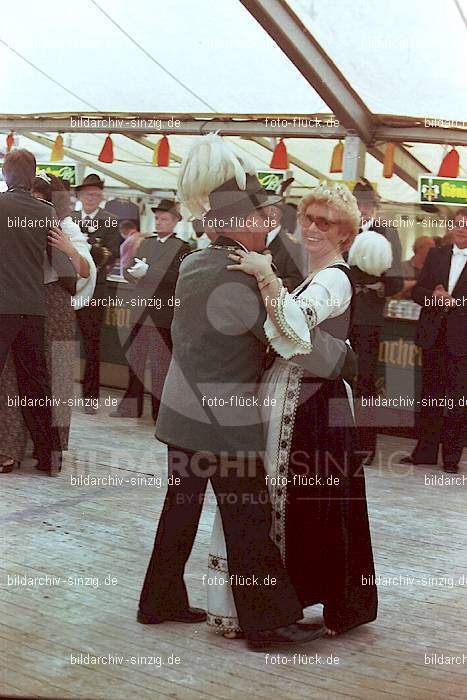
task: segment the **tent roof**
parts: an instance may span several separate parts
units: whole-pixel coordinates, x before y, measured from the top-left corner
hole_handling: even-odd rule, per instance
[[[2,8],[2,26],[17,28],[13,33],[0,30],[0,58],[3,68],[0,78],[3,117],[0,128],[6,131],[12,123],[22,145],[32,149],[40,160],[49,160],[51,143],[60,129],[65,135],[65,144],[87,164],[87,172],[102,167],[97,158],[103,143],[104,133],[67,133],[65,116],[91,113],[98,115],[192,115],[193,130],[169,136],[173,157],[169,168],[153,168],[150,148],[114,132],[115,161],[106,168],[116,176],[106,175],[106,184],[133,183],[142,190],[176,189],[178,163],[195,137],[187,135],[213,129],[208,119],[221,119],[234,130],[240,116],[262,118],[287,113],[289,117],[329,114],[329,107],[244,5],[260,5],[262,0],[185,0],[155,4],[149,0],[72,0],[49,0],[47,8],[30,0],[16,0]],[[416,126],[418,135],[408,130],[404,149],[435,173],[448,146],[420,144],[426,131],[428,141],[433,131],[424,125],[424,118],[455,120],[457,129],[439,133],[441,143],[465,143],[467,105],[465,20],[467,0],[412,0],[411,4],[404,0],[338,0],[272,0],[292,9],[369,110],[376,125],[394,129]],[[294,193],[299,194],[316,181],[316,171],[328,177],[332,149],[347,125],[330,138],[299,138],[287,133],[287,151],[301,166],[293,163]],[[381,164],[368,152],[365,173],[387,200],[416,201],[417,193],[399,177],[383,180]],[[262,144],[236,136],[228,136],[251,153],[261,167],[269,166],[271,143],[262,134]],[[461,148],[461,175],[467,175],[467,149]],[[144,143],[152,147],[159,136],[148,131]],[[40,127],[37,115],[60,118]],[[378,145],[392,138],[375,138]],[[281,135],[272,129],[270,136]],[[133,134],[141,140],[142,132]]]
[[[16,0],[3,6],[0,43],[2,111],[10,114],[90,111],[105,112],[194,112],[267,114],[284,112],[302,114],[329,111],[321,99],[239,0],[183,0],[156,4],[150,0],[84,0],[49,0],[46,6],[26,0]],[[288,0],[290,5],[373,113],[465,120],[467,112],[465,25],[460,12],[467,14],[467,0],[412,0],[371,0],[341,0],[333,3],[326,0]]]

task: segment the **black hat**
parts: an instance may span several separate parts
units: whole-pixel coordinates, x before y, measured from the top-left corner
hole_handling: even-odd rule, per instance
[[[216,189],[209,195],[209,201],[211,209],[206,215],[207,220],[212,218],[227,220],[233,217],[244,217],[256,209],[282,202],[283,198],[274,192],[270,191],[264,189],[256,176],[247,174],[246,177],[246,189],[240,189],[234,177]]]
[[[357,200],[358,201],[362,201],[371,202],[376,204],[380,201],[380,197],[371,184],[366,178],[362,177],[355,185],[353,189],[353,193]]]
[[[178,209],[175,200],[163,199],[155,206],[151,208],[154,213],[158,211],[168,212],[169,213],[181,220],[182,218]]]
[[[104,189],[104,181],[95,173],[91,173],[85,177],[83,181],[80,185],[75,186],[75,190],[77,192],[86,187],[89,186],[99,187],[100,189]]]

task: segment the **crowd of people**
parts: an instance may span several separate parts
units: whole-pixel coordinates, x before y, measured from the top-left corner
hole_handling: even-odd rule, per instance
[[[262,188],[251,162],[216,135],[208,135],[193,146],[181,167],[178,198],[194,221],[200,245],[195,251],[174,232],[182,214],[175,200],[165,199],[154,207],[155,233],[141,235],[138,221],[102,209],[104,181],[90,173],[75,190],[82,210],[72,212],[69,189],[57,177],[36,170],[34,155],[22,149],[7,154],[2,168],[9,191],[0,195],[0,378],[0,471],[10,472],[23,460],[29,433],[39,469],[55,477],[61,472],[62,452],[68,448],[71,411],[65,399],[73,395],[75,316],[84,343],[85,365],[82,389],[86,414],[96,415],[100,384],[99,353],[103,306],[88,301],[108,296],[107,273],[119,258],[128,294],[138,299],[131,312],[131,330],[124,348],[129,366],[129,384],[112,418],[142,416],[145,365],[150,364],[152,409],[157,439],[168,445],[168,488],[140,598],[138,621],[144,624],[205,621],[228,638],[244,637],[252,650],[339,634],[377,618],[377,594],[374,582],[374,567],[362,464],[372,464],[377,449],[377,425],[362,399],[376,395],[376,370],[386,299],[408,295],[422,307],[416,341],[423,350],[423,398],[430,399],[421,413],[420,439],[407,463],[436,465],[440,443],[445,471],[458,470],[465,438],[466,356],[467,218],[460,209],[453,218],[452,243],[438,247],[427,236],[415,242],[413,259],[403,264],[397,229],[374,224],[380,198],[364,177],[351,190],[331,182],[314,187],[294,210],[280,194]],[[209,553],[207,611],[190,607],[183,572],[195,539],[207,484],[210,480],[218,503]],[[323,603],[323,625],[303,623],[303,608]],[[441,396],[455,397],[455,409],[443,413]]]

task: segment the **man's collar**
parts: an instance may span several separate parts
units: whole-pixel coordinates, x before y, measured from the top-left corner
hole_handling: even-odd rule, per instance
[[[99,207],[89,214],[85,213],[84,207],[81,211],[81,218],[84,219],[92,219],[96,216],[99,211]]]
[[[157,233],[158,232],[153,232],[148,235],[144,237],[147,238],[154,238],[161,243],[165,243],[169,238],[176,237],[175,231],[163,237],[159,237]]]
[[[232,238],[230,238],[224,235],[221,235],[215,240],[214,245],[220,247],[239,247],[245,251],[245,252],[249,252],[247,248],[241,243]]]
[[[281,224],[279,224],[279,225],[272,229],[267,235],[266,239],[266,243],[267,247],[279,234],[281,229]]]
[[[453,244],[452,249],[452,255],[458,255],[462,256],[467,257],[467,248],[461,249],[463,248],[459,248],[456,244]]]

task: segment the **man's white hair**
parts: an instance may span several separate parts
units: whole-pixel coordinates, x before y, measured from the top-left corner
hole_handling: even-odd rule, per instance
[[[252,159],[246,154],[239,151],[229,142],[216,134],[209,134],[198,139],[191,148],[184,160],[181,168],[178,183],[178,197],[183,207],[187,209],[194,218],[202,218],[210,208],[209,201],[209,196],[212,192],[230,179],[235,178],[239,189],[246,190],[246,174],[256,174],[256,168]]]

